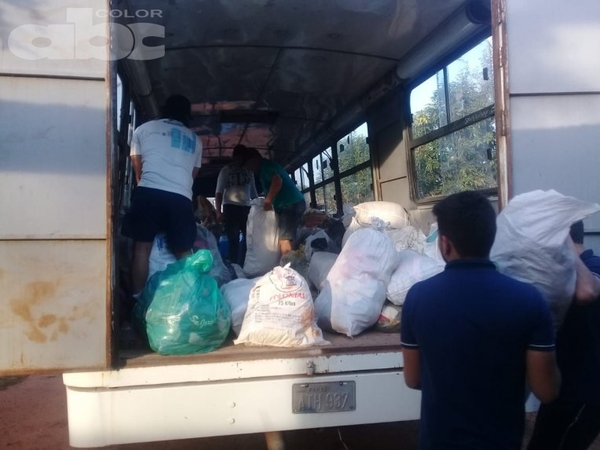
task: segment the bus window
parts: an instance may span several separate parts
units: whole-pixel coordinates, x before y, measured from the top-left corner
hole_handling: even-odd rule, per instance
[[[494,108],[494,91],[490,37],[439,71],[433,76],[413,89],[410,98],[412,118],[410,150],[413,169],[413,181],[417,200],[427,200],[465,190],[495,190],[497,186]]]
[[[374,199],[373,188],[373,181],[370,151],[367,141],[368,135],[368,130],[365,122],[349,134],[337,142],[336,148],[339,167],[342,196],[343,203],[357,204]]]

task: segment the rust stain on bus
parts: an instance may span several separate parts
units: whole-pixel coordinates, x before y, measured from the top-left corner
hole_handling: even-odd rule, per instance
[[[57,287],[57,282],[39,281],[27,285],[22,295],[11,301],[11,308],[14,313],[27,323],[29,330],[24,334],[32,341],[38,343],[44,343],[48,339],[45,333],[41,330],[39,325],[34,318],[32,311],[33,308],[45,300],[51,297],[55,294]],[[43,318],[39,321],[46,326],[50,325],[49,321],[49,317]]]

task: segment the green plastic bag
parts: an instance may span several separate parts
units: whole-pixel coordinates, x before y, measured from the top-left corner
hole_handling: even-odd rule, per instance
[[[135,320],[139,329],[144,323],[150,347],[158,353],[168,355],[179,355],[209,352],[220,347],[228,335],[230,328],[230,310],[222,295],[215,279],[208,274],[213,264],[213,259],[210,250],[200,250],[194,254],[169,265],[165,270],[154,274],[149,280],[134,310]]]

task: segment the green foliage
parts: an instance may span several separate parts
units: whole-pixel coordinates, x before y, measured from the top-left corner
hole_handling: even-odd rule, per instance
[[[417,196],[423,198],[438,195],[445,195],[466,190],[477,190],[496,187],[496,151],[494,118],[491,117],[472,124],[467,127],[423,145],[414,149],[413,160],[417,183]],[[460,59],[452,64],[452,80],[448,84],[449,99],[445,100],[445,92],[442,86],[434,91],[428,104],[414,114],[412,128],[413,137],[423,136],[446,124],[486,108],[494,103],[494,88],[490,60],[491,50],[487,41],[482,45],[481,58],[481,65],[476,68],[470,67],[466,61]],[[488,80],[484,80],[480,71],[480,67],[487,67],[489,71]],[[448,100],[449,119],[446,111]],[[489,159],[490,153],[493,157]]]

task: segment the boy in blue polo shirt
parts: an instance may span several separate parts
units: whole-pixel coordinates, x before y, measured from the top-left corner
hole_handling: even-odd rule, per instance
[[[411,287],[403,307],[401,340],[403,348],[405,381],[409,387],[422,390],[422,405],[420,431],[420,449],[431,449],[520,449],[524,431],[524,404],[526,381],[533,392],[543,402],[550,402],[557,396],[560,376],[555,362],[553,329],[548,306],[534,287],[500,274],[489,260],[489,255],[496,233],[495,213],[489,201],[478,192],[462,192],[448,197],[434,207],[433,212],[437,218],[440,250],[447,264],[445,272]]]

